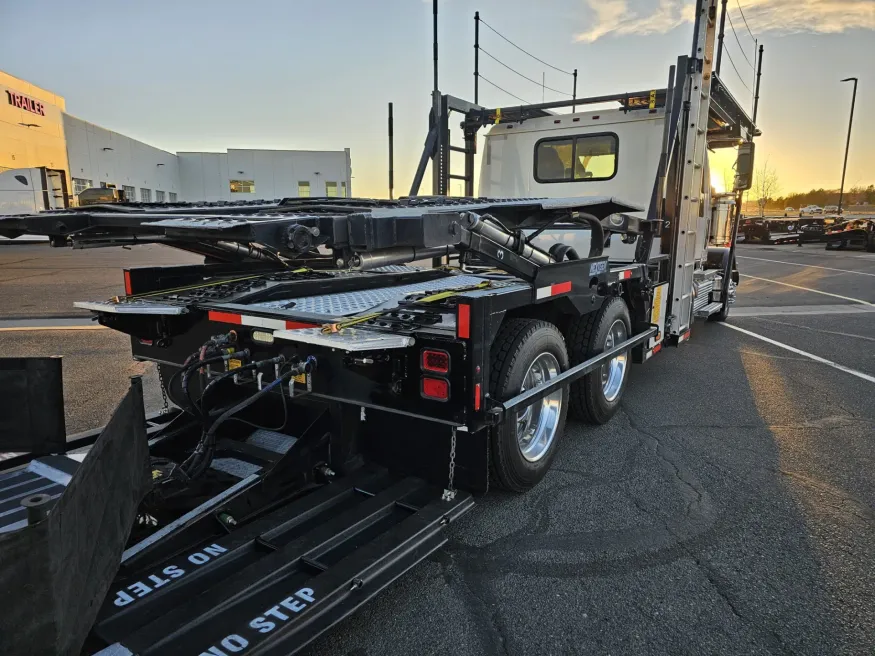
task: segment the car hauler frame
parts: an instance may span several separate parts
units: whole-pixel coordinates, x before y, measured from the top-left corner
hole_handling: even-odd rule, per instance
[[[520,492],[537,484],[553,461],[569,409],[586,422],[606,423],[619,406],[632,362],[644,362],[671,339],[685,340],[698,300],[728,308],[729,269],[734,243],[721,254],[708,291],[696,277],[709,261],[687,252],[685,227],[703,218],[688,197],[701,188],[705,138],[755,134],[750,120],[704,128],[716,119],[702,81],[709,73],[715,4],[699,0],[694,50],[662,97],[672,99],[651,211],[608,197],[495,200],[444,196],[384,201],[361,199],[286,199],[275,203],[192,205],[115,204],[0,219],[0,235],[28,233],[48,234],[54,245],[80,248],[157,242],[204,255],[204,265],[126,269],[124,295],[105,301],[76,303],[103,325],[130,335],[134,358],[157,363],[163,389],[178,408],[146,419],[137,381],[108,425],[58,449],[57,425],[25,412],[2,439],[30,453],[5,462],[0,479],[0,577],[25,602],[2,620],[3,651],[19,650],[119,654],[288,654],[303,647],[444,543],[447,525],[473,505],[472,492],[486,491],[491,483]],[[0,386],[22,406],[53,388],[43,403],[58,413],[58,367],[18,360],[4,363]],[[533,239],[546,230],[591,234],[586,254],[560,242],[543,249]],[[638,245],[632,262],[611,262],[603,247],[611,233]],[[650,245],[658,232],[671,249],[651,258]],[[410,263],[436,257],[448,258],[443,266],[425,270]],[[36,613],[40,594],[53,602]]]

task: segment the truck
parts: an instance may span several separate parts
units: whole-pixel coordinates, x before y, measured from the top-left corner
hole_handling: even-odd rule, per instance
[[[726,320],[738,281],[734,255],[741,192],[750,186],[756,127],[713,70],[717,3],[697,0],[692,52],[671,66],[668,87],[576,100],[572,114],[555,114],[556,103],[490,109],[436,92],[427,137],[410,196],[401,199],[289,198],[277,202],[145,205],[116,203],[0,218],[0,235],[48,234],[51,246],[98,247],[156,243],[203,255],[204,264],[124,269],[124,294],[105,300],[76,302],[102,325],[130,336],[132,357],[156,364],[165,400],[161,412],[145,414],[141,379],[135,378],[107,426],[67,440],[59,358],[0,358],[0,393],[17,412],[0,418],[0,450],[21,453],[1,463],[0,572],[3,590],[19,601],[2,618],[0,649],[5,653],[169,654],[291,654],[300,650],[444,544],[448,527],[494,486],[521,494],[538,484],[554,461],[569,415],[594,425],[610,421],[622,400],[633,366],[689,339],[694,319]],[[734,203],[710,195],[707,152],[738,147]],[[449,197],[450,153],[464,153],[466,196]],[[473,194],[477,132],[490,125],[481,170],[481,197]],[[465,147],[451,145],[449,113],[461,113]],[[432,163],[433,195],[418,195],[429,159]],[[615,111],[575,111],[607,102],[620,106]]]
[[[10,169],[0,171],[0,216],[18,214],[26,215],[45,210],[69,208],[69,197],[67,193],[67,175],[64,170],[45,167],[34,167],[32,168]],[[24,237],[21,241],[45,241],[45,236]],[[0,236],[0,242],[8,241],[4,237]]]

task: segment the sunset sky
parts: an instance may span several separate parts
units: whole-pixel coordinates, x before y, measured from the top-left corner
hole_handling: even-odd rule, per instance
[[[0,69],[64,96],[71,114],[170,151],[222,150],[226,148],[351,149],[355,195],[384,196],[387,192],[386,104],[395,102],[396,189],[406,193],[425,135],[431,85],[431,1],[418,0],[292,0],[119,2],[115,0],[85,0],[78,2],[0,0]],[[839,80],[853,75],[860,78],[846,186],[875,183],[875,125],[870,119],[875,97],[875,0],[740,0],[749,29],[765,48],[757,156],[778,170],[782,192],[839,186],[852,86]],[[473,99],[473,14],[478,9],[484,20],[530,52],[563,70],[579,69],[578,95],[591,95],[664,86],[669,65],[690,48],[692,3],[675,0],[442,0],[440,22],[442,91]],[[740,77],[725,60],[722,75],[748,107],[754,78],[745,57],[753,62],[754,44],[735,0],[728,4],[735,32],[727,29],[726,45]],[[546,71],[546,86],[571,92],[571,78],[525,56],[485,28],[481,32],[481,47],[535,81]],[[481,56],[482,76],[527,101],[541,101],[541,88]],[[482,82],[480,102],[494,107],[519,102]],[[562,98],[548,89],[545,99]]]

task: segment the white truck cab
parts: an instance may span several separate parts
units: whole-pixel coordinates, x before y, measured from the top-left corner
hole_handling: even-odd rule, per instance
[[[629,112],[614,108],[601,111],[591,111],[532,118],[520,123],[503,123],[492,126],[486,134],[479,181],[479,195],[489,197],[567,197],[596,195],[615,196],[646,207],[649,202],[661,152],[664,124],[664,108],[656,109],[649,113]]]
[[[492,126],[486,134],[479,181],[479,196],[498,198],[608,196],[619,198],[642,207],[641,218],[646,217],[653,198],[653,189],[659,165],[665,121],[665,107],[632,111],[617,108],[538,117],[515,123],[502,123]],[[705,171],[700,207],[702,221],[697,234],[704,236],[708,233],[707,220],[710,210],[710,186],[706,151]],[[606,245],[612,261],[632,261],[636,245],[624,244],[616,234]],[[580,231],[573,235],[562,234],[562,241],[572,244],[578,252],[588,252],[590,231]],[[554,232],[546,231],[537,241],[548,247],[551,240],[560,237]],[[652,256],[661,253],[660,237],[655,237],[652,247]],[[700,239],[699,252],[705,247],[704,239]]]

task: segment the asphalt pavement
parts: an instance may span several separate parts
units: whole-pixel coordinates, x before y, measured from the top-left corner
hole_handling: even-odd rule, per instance
[[[825,252],[822,246],[739,246],[739,298],[726,325],[696,322],[691,341],[635,368],[619,414],[607,425],[595,428],[569,423],[552,470],[538,487],[523,496],[491,492],[451,528],[448,544],[310,647],[309,656],[591,654],[872,654],[875,650],[875,329],[875,255],[855,251]],[[161,403],[151,366],[131,362],[126,338],[106,330],[35,330],[35,324],[12,329],[11,320],[43,319],[46,328],[59,317],[78,317],[64,308],[73,300],[103,298],[119,292],[120,275],[110,270],[132,262],[128,253],[96,261],[90,252],[62,254],[68,263],[105,269],[71,271],[48,255],[32,264],[42,274],[29,278],[20,246],[0,249],[0,351],[5,355],[64,354],[69,426],[79,430],[105,422],[132,373],[146,372],[147,404],[155,410]]]

